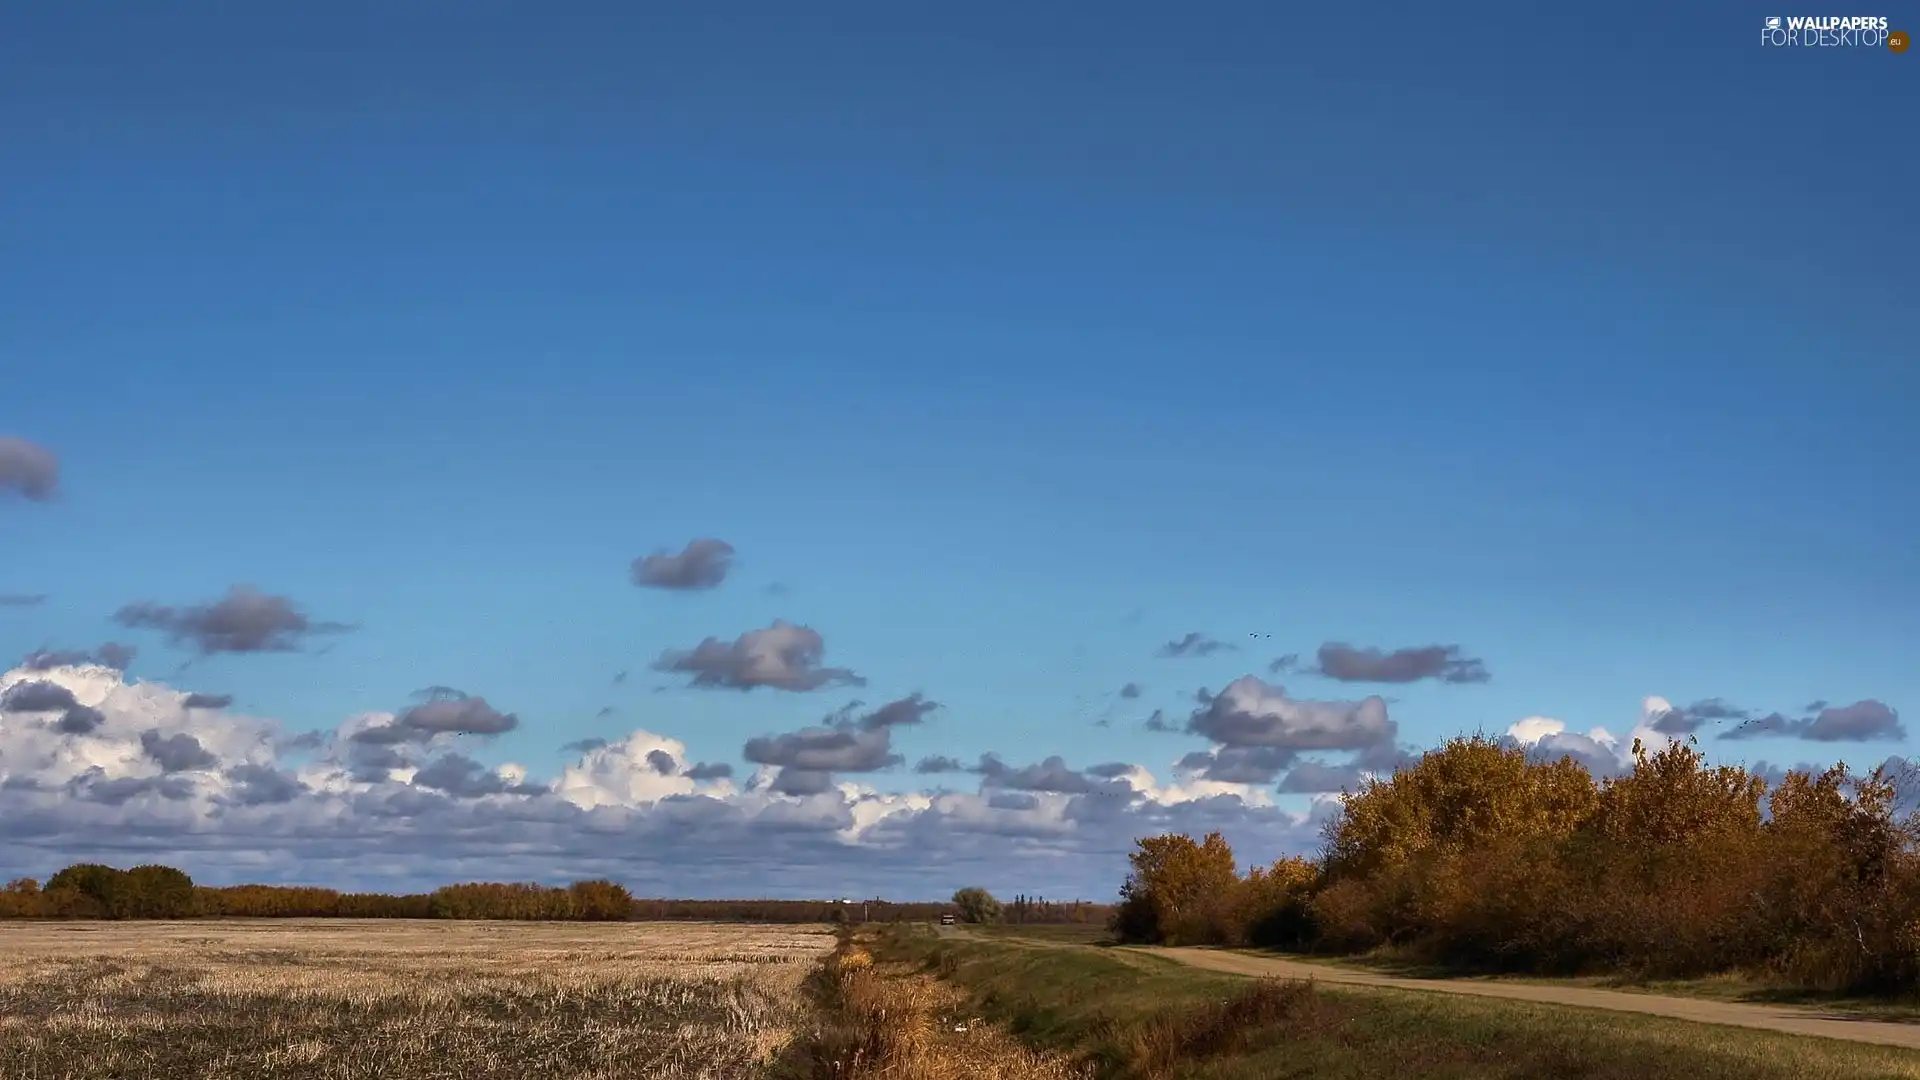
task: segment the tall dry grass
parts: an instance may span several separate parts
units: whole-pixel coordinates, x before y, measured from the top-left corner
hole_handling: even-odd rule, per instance
[[[785,1048],[808,1015],[801,986],[834,939],[824,931],[798,927],[352,922],[43,924],[10,928],[0,963],[0,1077],[42,1080],[324,1080],[425,1078],[599,1080],[641,1076],[677,1080],[731,1080],[759,1075]]]
[[[815,1024],[791,1067],[806,1080],[1083,1080],[1094,1073],[1066,1056],[1033,1051],[997,1027],[969,1013],[967,996],[963,990],[899,963],[880,963],[848,938],[816,972],[812,988],[820,1009]]]

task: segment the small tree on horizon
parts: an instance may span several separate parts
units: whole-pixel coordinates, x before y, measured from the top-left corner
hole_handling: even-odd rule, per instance
[[[968,923],[987,924],[999,922],[1002,914],[1002,904],[984,888],[968,887],[956,891],[951,900],[959,910],[961,918]]]

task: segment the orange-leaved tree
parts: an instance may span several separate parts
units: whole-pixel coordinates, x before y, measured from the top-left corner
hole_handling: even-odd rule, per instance
[[[1372,779],[1343,800],[1341,812],[1325,826],[1324,887],[1314,898],[1312,912],[1319,935],[1335,947],[1364,948],[1384,943],[1429,939],[1447,927],[1461,928],[1469,939],[1480,939],[1482,929],[1501,924],[1518,908],[1539,908],[1538,897],[1489,894],[1482,884],[1494,865],[1535,858],[1581,827],[1594,814],[1599,794],[1590,772],[1569,758],[1548,762],[1532,761],[1522,747],[1480,735],[1452,740],[1389,777]],[[1527,888],[1552,881],[1527,875],[1504,875],[1503,884]]]
[[[1115,935],[1123,941],[1186,943],[1208,942],[1218,938],[1223,905],[1230,903],[1239,882],[1233,852],[1222,834],[1215,831],[1199,842],[1184,834],[1169,834],[1139,839],[1129,859],[1133,870],[1121,890],[1122,901],[1111,922]]]

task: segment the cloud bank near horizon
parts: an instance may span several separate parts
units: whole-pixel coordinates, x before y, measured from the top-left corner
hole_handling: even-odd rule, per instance
[[[695,896],[940,895],[963,883],[1094,900],[1112,893],[1133,838],[1155,832],[1222,829],[1252,857],[1273,857],[1311,845],[1330,799],[1303,813],[1278,809],[1261,789],[1175,768],[1163,779],[1143,766],[1109,761],[1079,770],[1057,757],[1026,765],[983,756],[975,791],[884,792],[860,780],[861,775],[900,763],[886,741],[897,726],[927,722],[938,705],[917,695],[869,709],[854,703],[815,728],[753,738],[742,753],[759,767],[739,781],[728,763],[692,761],[682,741],[644,729],[570,746],[573,758],[551,776],[535,777],[519,763],[480,764],[485,743],[515,719],[476,696],[444,696],[400,710],[348,716],[332,731],[299,734],[157,681],[132,680],[105,665],[88,664],[0,674],[0,862],[42,875],[80,859],[170,862],[210,881],[283,881],[393,889],[465,879],[616,877],[643,893]],[[75,709],[95,719],[87,725],[66,722]]]
[[[971,763],[936,755],[909,769],[890,741],[898,728],[939,723],[940,704],[917,694],[872,707],[854,700],[811,727],[750,737],[740,751],[753,770],[738,778],[731,763],[694,761],[681,740],[647,729],[569,744],[570,760],[546,777],[516,763],[482,764],[488,741],[522,722],[481,697],[438,686],[399,710],[347,716],[333,730],[293,734],[273,720],[235,711],[223,696],[182,690],[93,663],[17,668],[0,675],[0,861],[39,875],[78,860],[171,862],[210,882],[283,881],[385,889],[427,887],[464,878],[553,880],[605,874],[648,894],[690,896],[942,895],[960,884],[1094,900],[1113,896],[1134,838],[1163,831],[1225,831],[1245,862],[1313,852],[1342,791],[1415,759],[1378,696],[1348,702],[1298,699],[1250,674],[1194,707],[1183,730],[1211,742],[1157,769],[1123,760],[1074,764],[1059,755],[1024,764],[985,750]],[[1658,749],[1673,705],[1650,696],[1627,735],[1570,731],[1561,720],[1533,716],[1511,725],[1505,737],[1541,756],[1571,756],[1602,777],[1630,770],[1633,739]],[[874,787],[873,775],[897,771],[911,777],[965,776],[972,791],[940,785],[902,792]],[[1303,811],[1277,807],[1272,794],[1309,796]],[[1878,721],[1849,729],[1862,741],[1885,729]]]

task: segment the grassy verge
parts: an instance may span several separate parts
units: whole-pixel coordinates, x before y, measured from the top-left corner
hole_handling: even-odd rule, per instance
[[[1105,1080],[1275,1080],[1292,1077],[1416,1080],[1553,1077],[1574,1080],[1809,1080],[1813,1078],[1920,1077],[1920,1055],[1894,1049],[1562,1007],[1434,994],[1263,982],[1203,971],[1144,954],[1095,948],[1041,947],[1016,935],[941,940],[926,932],[901,931],[878,943],[879,954],[939,976],[964,990],[972,1009],[1034,1046],[1081,1059]]]
[[[977,925],[965,927],[966,932],[989,937],[1013,938],[1076,944],[1102,944],[1111,942],[1111,935],[1103,924],[994,924],[985,926]]]

